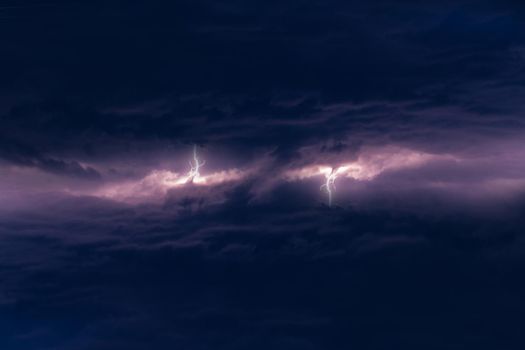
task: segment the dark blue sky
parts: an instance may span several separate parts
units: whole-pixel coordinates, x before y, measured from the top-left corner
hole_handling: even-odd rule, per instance
[[[10,350],[258,349],[357,350],[524,349],[525,291],[525,118],[525,5],[518,1],[305,0],[43,1],[0,1],[0,348]],[[205,161],[199,176],[189,176],[194,148],[199,161]],[[330,175],[336,176],[331,204],[324,184]]]

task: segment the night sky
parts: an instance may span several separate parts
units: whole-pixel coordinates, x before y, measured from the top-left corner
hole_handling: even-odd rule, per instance
[[[445,350],[524,350],[525,342],[525,7],[524,1],[408,0],[345,1],[341,0],[85,0],[0,0],[0,350]]]

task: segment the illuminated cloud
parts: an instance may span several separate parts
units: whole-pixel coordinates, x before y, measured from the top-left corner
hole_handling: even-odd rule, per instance
[[[218,185],[223,183],[237,181],[243,178],[247,173],[238,169],[231,169],[229,170],[216,172],[203,176],[193,177],[166,170],[154,170],[142,179],[133,181],[128,181],[117,183],[111,183],[96,191],[94,195],[131,203],[147,201],[158,201],[164,199],[168,191],[174,189],[190,186],[203,187]]]
[[[307,165],[302,167],[289,170],[284,173],[284,178],[288,181],[296,181],[322,175],[327,176],[332,173],[332,169],[337,169],[337,175],[356,180],[369,180],[373,179],[385,171],[416,167],[431,161],[441,159],[453,159],[453,157],[446,155],[436,155],[408,149],[407,148],[393,147],[372,148],[361,151],[356,160],[350,161],[343,159],[333,159],[330,164],[323,164]]]
[[[155,169],[141,179],[110,183],[95,191],[94,195],[120,201],[134,203],[164,200],[169,191],[184,187],[207,187],[240,180],[247,174],[243,171],[236,169],[222,170],[203,175],[201,173],[202,167],[207,163],[200,159],[197,152],[197,147],[195,144],[189,164],[190,168],[187,174],[183,174],[163,169]]]

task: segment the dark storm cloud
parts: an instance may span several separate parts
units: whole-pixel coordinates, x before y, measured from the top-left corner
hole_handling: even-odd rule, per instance
[[[173,142],[209,141],[247,147],[279,145],[283,155],[313,139],[345,137],[368,125],[366,137],[373,137],[393,127],[404,128],[403,134],[394,130],[391,137],[403,138],[407,135],[437,129],[470,129],[472,119],[485,128],[499,122],[503,130],[521,128],[522,66],[523,24],[512,10],[514,5],[475,6],[470,2],[430,2],[423,4],[384,1],[372,4],[339,1],[282,3],[252,2],[156,2],[130,4],[93,2],[57,3],[46,9],[45,16],[22,15],[21,21],[5,21],[1,23],[17,34],[5,39],[4,70],[16,80],[5,80],[11,94],[19,94],[5,124],[27,142],[37,143],[42,147],[96,154],[118,153],[138,139],[167,139]],[[331,108],[342,104],[364,106],[338,113]],[[40,22],[42,30],[35,31],[24,25],[28,20]],[[506,113],[507,122],[490,120]],[[488,98],[479,94],[491,89]],[[400,103],[411,109],[398,108]]]
[[[54,174],[92,180],[101,178],[101,176],[96,170],[91,167],[82,165],[76,161],[68,161],[46,156],[29,146],[10,140],[5,136],[0,142],[0,156],[3,160],[15,165],[25,167],[36,168],[40,170]]]
[[[475,177],[477,183],[519,178],[520,162],[500,161],[486,153],[500,140],[519,140],[523,134],[523,43],[521,14],[511,2],[481,6],[469,2],[402,2],[382,1],[371,4],[353,1],[275,2],[202,1],[194,2],[82,2],[56,2],[42,10],[39,2],[5,10],[16,15],[17,21],[6,19],[0,24],[14,34],[5,38],[2,69],[7,77],[2,86],[9,91],[2,107],[2,158],[13,165],[36,168],[52,173],[112,181],[141,179],[152,171],[168,168],[165,159],[185,165],[188,145],[196,143],[216,152],[219,146],[231,154],[235,168],[249,167],[264,157],[272,159],[261,169],[251,193],[261,193],[278,185],[280,174],[296,165],[355,161],[367,146],[400,146],[416,151],[470,158],[479,157],[486,161],[465,161],[459,168],[442,162],[417,171],[392,175],[393,181],[381,181],[387,188],[403,178],[418,179],[418,187],[438,182],[465,184],[465,178]],[[42,184],[38,174],[5,176],[6,187],[11,187],[11,178]],[[205,155],[216,170],[227,157],[213,151]],[[520,158],[518,141],[503,152]]]
[[[4,1],[0,3],[0,276],[0,343],[2,349],[288,349],[523,349],[522,317],[525,312],[523,182],[525,8],[519,1],[397,1],[287,0],[60,1]],[[286,172],[317,164],[332,166],[357,161],[373,174],[369,179],[338,178],[335,205],[329,209],[319,188],[322,176],[292,182]],[[150,184],[147,177],[158,172],[186,174],[188,154],[193,143],[206,163],[204,176],[233,168],[243,176],[211,186],[163,187],[166,177]],[[148,195],[161,188],[157,204],[122,204],[99,194],[120,187]],[[408,160],[421,156],[426,161],[412,165]]]
[[[497,309],[482,300],[499,296],[524,267],[521,261],[523,220],[509,217],[473,220],[467,217],[414,215],[391,211],[328,210],[304,205],[304,201],[291,195],[296,190],[283,188],[273,203],[249,205],[245,188],[230,192],[226,203],[199,209],[198,213],[156,207],[126,208],[81,198],[60,200],[50,207],[48,214],[13,215],[1,221],[2,240],[2,322],[17,314],[16,321],[3,328],[2,344],[7,347],[81,349],[108,348],[144,348],[150,345],[229,349],[244,348],[337,348],[337,344],[352,344],[357,347],[366,347],[372,342],[378,348],[388,348],[394,344],[406,344],[406,336],[412,337],[410,348],[417,348],[431,341],[443,347],[459,343],[471,346],[500,345],[499,338],[477,331],[479,316],[487,320],[484,326],[509,339],[518,339],[520,333],[511,321],[517,318],[524,305],[516,291],[499,300]],[[514,272],[492,266],[490,261],[515,261]],[[466,340],[454,330],[462,325],[477,336]],[[501,278],[498,287],[488,288],[493,278],[501,273],[511,273]],[[359,332],[370,329],[382,336],[375,340]],[[488,320],[499,319],[505,315],[505,326]],[[424,333],[414,337],[414,326]],[[349,341],[346,337],[349,331],[355,335]],[[383,325],[372,327],[379,318]],[[469,316],[474,308],[477,316]]]
[[[32,2],[5,5],[6,16],[0,25],[6,28],[1,58],[6,79],[0,84],[5,92],[0,122],[6,137],[2,151],[3,159],[17,166],[24,165],[49,172],[110,180],[127,178],[138,179],[159,168],[165,159],[176,159],[189,144],[197,143],[215,151],[219,145],[239,158],[237,168],[254,162],[270,153],[274,163],[262,171],[260,179],[269,178],[300,162],[355,159],[367,145],[400,145],[417,151],[460,156],[473,147],[484,148],[501,139],[519,140],[523,133],[523,29],[521,8],[515,1],[480,5],[472,1],[380,2],[340,1],[254,2],[224,1],[125,2],[80,1],[69,3],[59,1],[51,4]],[[489,178],[491,165],[477,168]],[[316,151],[307,158],[300,151],[307,148]],[[446,171],[436,171],[446,177]]]

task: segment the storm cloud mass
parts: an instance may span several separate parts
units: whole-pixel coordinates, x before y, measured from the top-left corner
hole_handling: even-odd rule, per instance
[[[525,216],[525,7],[520,1],[343,1],[339,0],[45,1],[0,1],[0,276],[0,348],[29,350],[160,349],[477,349],[523,350],[525,306]],[[324,185],[331,173],[336,175],[331,205]],[[189,172],[196,162],[203,162],[198,175]]]

